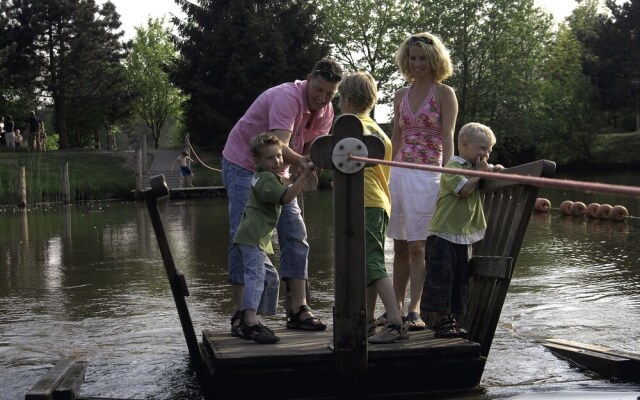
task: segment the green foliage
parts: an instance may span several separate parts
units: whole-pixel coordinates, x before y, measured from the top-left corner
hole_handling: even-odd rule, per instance
[[[511,0],[477,1],[460,2],[449,0],[438,3],[444,15],[436,20],[436,14],[426,11],[423,17],[428,27],[432,25],[449,46],[456,73],[446,82],[456,89],[459,103],[457,128],[468,122],[474,121],[484,123],[492,127],[498,138],[494,150],[495,157],[508,166],[532,160],[536,120],[541,117],[539,85],[541,80],[540,66],[546,56],[546,48],[552,37],[550,17],[534,6],[533,0],[515,1]]]
[[[119,40],[123,33],[119,31],[120,23],[113,3],[107,2],[100,9],[93,0],[16,0],[1,3],[1,14],[6,17],[6,34],[0,42],[0,52],[9,52],[10,56],[1,63],[10,83],[10,93],[14,94],[13,100],[26,99],[31,105],[30,109],[36,109],[40,98],[53,104],[55,125],[55,131],[60,134],[60,147],[99,146],[98,133],[110,124],[127,117],[128,110],[126,89],[121,61],[125,54],[125,49]]]
[[[605,3],[610,10],[612,16],[599,15],[592,29],[586,29],[582,26],[575,26],[576,34],[587,50],[583,62],[584,71],[598,88],[600,94],[603,107],[614,112],[624,110],[628,112],[635,108],[637,94],[629,89],[634,79],[640,80],[640,73],[638,67],[640,63],[640,0],[632,0],[619,5],[613,1],[609,0]]]
[[[398,76],[394,56],[399,44],[406,38],[406,31],[420,11],[422,3],[418,2],[389,0],[373,0],[344,2],[339,0],[319,0],[320,11],[326,16],[323,28],[324,41],[330,45],[332,57],[352,71],[368,71],[375,77],[379,89],[383,94],[380,102],[385,102],[392,97],[393,93],[397,87]]]
[[[318,43],[317,28],[323,22],[314,2],[302,0],[200,0],[196,2],[177,0],[187,15],[186,21],[174,20],[182,37],[176,39],[182,58],[171,78],[189,98],[186,103],[185,124],[194,144],[222,148],[232,127],[258,95],[267,88],[286,81],[304,79],[317,60],[328,54],[328,47]]]
[[[585,53],[584,47],[576,37],[576,28],[586,32],[592,28],[596,21],[597,1],[588,1],[576,9],[569,20],[569,25],[559,26],[554,43],[548,46],[548,56],[543,66],[543,76],[542,93],[545,118],[540,121],[539,140],[537,144],[539,154],[562,163],[589,161],[592,157],[591,149],[599,127],[604,124],[603,112],[597,109],[598,99],[597,89],[591,84],[589,79],[582,71],[581,61]]]
[[[136,94],[133,103],[135,112],[145,123],[150,130],[154,139],[155,148],[158,148],[163,127],[169,117],[180,117],[183,103],[186,99],[178,88],[170,82],[168,71],[175,68],[177,59],[176,49],[167,29],[163,28],[164,20],[154,19],[149,19],[146,29],[141,27],[136,27],[136,34],[131,51],[125,62],[128,84],[132,92]]]
[[[333,0],[321,0],[322,10],[328,17],[323,31],[331,45],[332,55],[353,69],[366,69],[374,75],[383,91],[382,103],[399,87],[405,84],[397,71],[394,59],[399,44],[409,34],[426,31],[440,36],[449,50],[454,64],[454,76],[445,81],[456,90],[459,103],[457,128],[470,121],[482,122],[492,127],[498,138],[494,152],[506,166],[529,161],[534,155],[536,125],[542,114],[540,95],[541,72],[539,68],[546,56],[545,48],[552,39],[551,17],[535,7],[533,0],[466,0],[427,0],[419,2],[398,2],[391,0],[369,0],[343,3]]]

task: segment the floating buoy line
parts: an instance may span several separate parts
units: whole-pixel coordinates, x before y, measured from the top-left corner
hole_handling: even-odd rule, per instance
[[[534,212],[546,213],[553,209],[558,209],[562,215],[580,217],[586,217],[592,219],[608,220],[621,222],[627,219],[640,219],[639,217],[630,216],[627,208],[621,205],[617,205],[613,206],[609,204],[591,203],[587,205],[584,202],[567,200],[563,201],[558,208],[553,208],[550,201],[545,198],[537,198],[534,207]]]

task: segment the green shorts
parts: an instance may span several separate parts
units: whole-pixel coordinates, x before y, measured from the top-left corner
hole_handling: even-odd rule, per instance
[[[385,262],[385,258],[384,245],[389,218],[384,208],[365,207],[365,222],[366,270],[366,287],[371,286],[375,281],[389,276],[386,269]]]

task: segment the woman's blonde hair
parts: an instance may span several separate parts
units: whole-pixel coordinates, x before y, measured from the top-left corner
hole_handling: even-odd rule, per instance
[[[377,85],[370,73],[361,71],[347,75],[342,81],[338,88],[339,96],[349,98],[349,104],[360,112],[367,113],[375,106],[377,99]]]
[[[435,82],[440,83],[452,75],[453,71],[452,62],[448,51],[438,36],[427,32],[423,32],[414,34],[403,41],[396,53],[395,59],[398,67],[407,81],[412,83],[415,79],[411,73],[409,66],[409,51],[412,46],[418,46],[426,52],[431,71]]]

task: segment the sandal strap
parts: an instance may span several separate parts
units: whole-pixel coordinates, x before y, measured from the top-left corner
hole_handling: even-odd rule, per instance
[[[311,312],[311,308],[308,305],[304,304],[305,305],[301,305],[299,309],[298,314],[301,314],[305,312]]]

